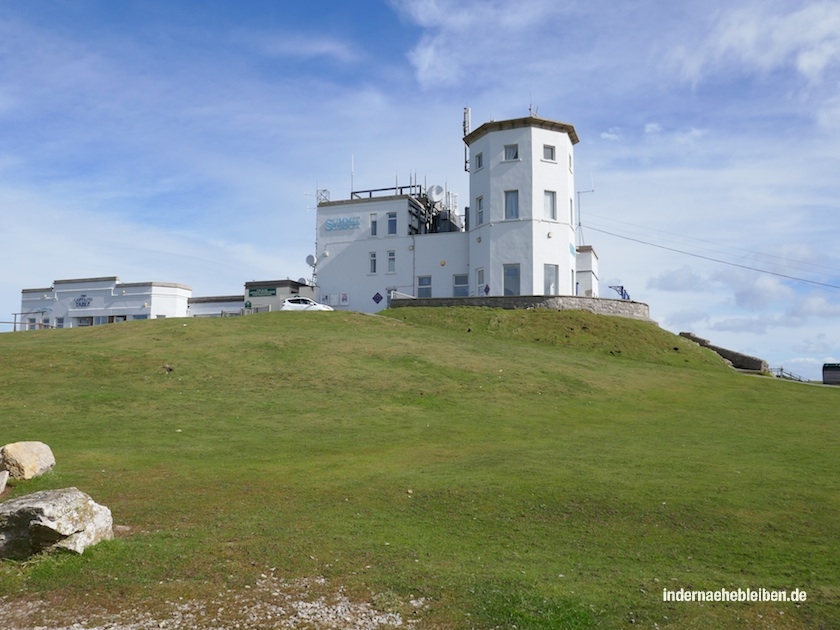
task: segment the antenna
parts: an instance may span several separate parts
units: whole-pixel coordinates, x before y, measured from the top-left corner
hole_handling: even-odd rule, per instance
[[[577,237],[577,241],[576,245],[580,246],[585,244],[585,241],[582,230],[581,207],[580,195],[583,194],[595,193],[594,181],[594,177],[592,177],[592,187],[590,190],[580,191],[576,191],[577,199],[577,218],[578,218],[575,230]]]
[[[464,108],[463,129],[464,137],[470,134],[471,128],[471,110],[468,106]],[[468,152],[468,146],[465,145],[464,153],[465,157],[465,163],[464,167],[466,172],[470,171],[469,157]]]

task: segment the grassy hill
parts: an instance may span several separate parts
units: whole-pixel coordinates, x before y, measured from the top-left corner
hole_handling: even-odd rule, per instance
[[[115,618],[120,610],[158,620],[191,611],[193,627],[276,627],[295,611],[296,601],[349,602],[429,628],[773,628],[836,627],[840,620],[840,475],[837,420],[840,390],[735,374],[712,353],[647,323],[586,313],[478,309],[396,309],[378,317],[351,313],[274,313],[227,319],[170,319],[79,329],[0,335],[0,443],[36,439],[50,444],[59,463],[53,473],[13,486],[4,499],[46,488],[76,486],[112,510],[120,535],[78,556],[50,556],[23,563],[0,562],[0,625],[23,628],[70,619]],[[704,590],[760,588],[807,591],[806,603],[663,603],[663,589]]]

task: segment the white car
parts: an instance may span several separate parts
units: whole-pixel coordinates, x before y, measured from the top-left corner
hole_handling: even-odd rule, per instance
[[[291,298],[286,298],[280,308],[280,310],[289,311],[333,311],[334,309],[327,305],[318,303],[311,299],[306,297],[289,297]]]

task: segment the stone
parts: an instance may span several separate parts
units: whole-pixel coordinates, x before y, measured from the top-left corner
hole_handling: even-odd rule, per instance
[[[12,478],[18,480],[28,480],[41,475],[53,468],[56,463],[54,456],[49,446],[41,442],[33,441],[27,441],[7,444],[0,449],[0,470],[7,470]]]
[[[9,477],[9,472],[4,470],[0,472],[0,494],[4,493]]]
[[[113,519],[109,509],[94,502],[90,496],[73,487],[64,489],[41,491],[0,503],[0,558],[23,559],[41,552],[61,549],[80,554],[88,547],[113,538]]]

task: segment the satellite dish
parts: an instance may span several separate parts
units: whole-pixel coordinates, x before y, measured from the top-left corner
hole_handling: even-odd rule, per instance
[[[306,262],[310,267],[314,267],[316,260],[314,256],[310,254],[311,255],[307,255]]]
[[[304,285],[308,284],[307,283],[307,279],[302,277],[298,279],[298,283]]]
[[[434,185],[429,188],[428,192],[428,196],[431,201],[435,203],[442,201],[444,198],[445,191],[443,187],[439,185]]]

